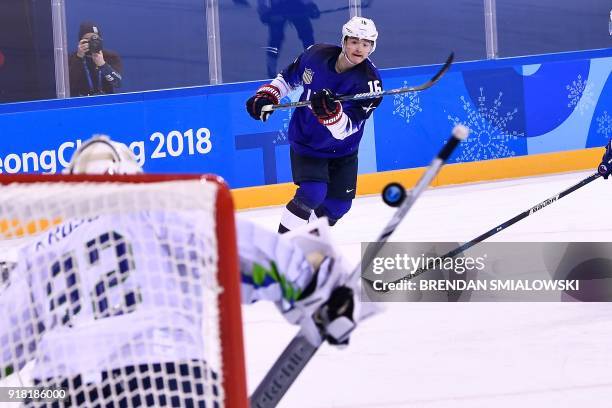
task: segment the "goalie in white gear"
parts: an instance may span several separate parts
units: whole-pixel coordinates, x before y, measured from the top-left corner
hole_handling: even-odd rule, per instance
[[[142,173],[142,168],[138,163],[134,154],[129,147],[122,143],[112,141],[107,135],[94,135],[93,137],[82,144],[73,155],[68,166],[63,172],[70,174],[137,174]]]
[[[69,390],[70,403],[76,405],[127,406],[203,406],[206,392],[217,392],[214,387],[205,389],[204,382],[217,377],[216,366],[203,361],[205,345],[196,339],[202,324],[193,310],[181,312],[167,306],[185,301],[192,289],[176,282],[180,271],[167,265],[183,262],[167,258],[185,256],[205,262],[206,242],[194,232],[199,220],[187,219],[171,212],[157,213],[143,211],[124,215],[118,220],[116,215],[102,215],[88,219],[70,220],[41,235],[21,249],[9,284],[0,288],[0,379],[35,359],[32,378],[38,387],[60,386]],[[291,323],[300,324],[307,337],[318,343],[323,335],[331,344],[346,344],[353,327],[354,295],[352,289],[342,286],[347,276],[337,253],[328,239],[326,222],[309,224],[309,230],[317,230],[317,235],[295,232],[282,236],[244,220],[237,220],[238,248],[242,281],[242,303],[251,303],[261,300],[273,301]],[[97,136],[82,145],[75,153],[68,168],[69,173],[128,174],[142,171],[129,147],[102,136]],[[342,319],[342,333],[328,333],[324,328],[335,319]],[[182,389],[182,379],[197,383],[194,389]],[[102,261],[104,271],[115,268],[105,275],[91,266]],[[143,237],[155,245],[129,245]],[[73,284],[78,282],[81,288],[95,288],[91,292],[74,290]],[[165,287],[166,299],[159,299],[159,287]],[[84,242],[87,249],[86,255],[79,258]],[[326,316],[315,313],[321,309],[326,310]],[[139,268],[145,268],[147,273],[138,273]],[[45,259],[42,265],[33,259]]]

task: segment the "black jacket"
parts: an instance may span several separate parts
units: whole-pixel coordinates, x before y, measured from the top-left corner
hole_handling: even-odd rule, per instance
[[[115,52],[111,50],[104,50],[102,51],[106,64],[98,68],[90,57],[86,55],[84,58],[79,58],[76,53],[71,54],[69,58],[70,96],[82,96],[102,94],[110,94],[115,93],[115,90],[120,87],[122,78],[121,73],[123,68],[120,56]],[[89,73],[90,80],[87,79]]]

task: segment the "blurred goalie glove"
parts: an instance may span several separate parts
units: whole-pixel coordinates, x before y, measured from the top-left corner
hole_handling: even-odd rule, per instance
[[[356,297],[357,291],[357,282],[348,282],[349,268],[331,240],[328,222],[324,217],[303,227],[292,231],[286,234],[286,238],[290,238],[295,244],[301,248],[315,272],[313,278],[298,299],[292,304],[281,308],[283,314],[288,321],[301,326],[301,331],[312,345],[318,345],[325,340],[334,345],[347,345],[351,332],[355,329],[357,322],[377,311],[369,307],[365,317],[361,308],[361,304]]]

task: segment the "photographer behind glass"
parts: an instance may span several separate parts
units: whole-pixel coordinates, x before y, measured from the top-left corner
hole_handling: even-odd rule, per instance
[[[96,23],[90,22],[84,22],[80,24],[79,33],[79,39],[77,51],[69,56],[70,91],[72,96],[83,96],[115,93],[115,89],[120,88],[122,77],[120,73],[122,70],[122,64],[119,55],[115,52],[107,49],[103,49],[103,41],[100,28]]]

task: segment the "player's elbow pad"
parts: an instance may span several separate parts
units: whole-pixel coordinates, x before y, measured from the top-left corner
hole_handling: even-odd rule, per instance
[[[280,94],[279,100],[283,98],[290,92],[294,89],[293,88],[284,78],[280,73],[278,76],[271,81],[270,85],[274,86],[279,90]]]

